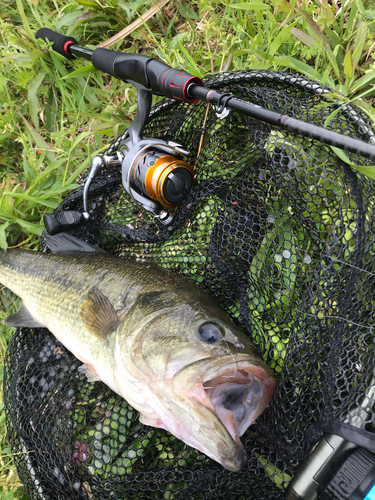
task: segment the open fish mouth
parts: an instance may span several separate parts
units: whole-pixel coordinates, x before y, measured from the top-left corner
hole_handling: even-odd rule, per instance
[[[242,446],[240,439],[247,429],[265,409],[268,405],[276,388],[276,381],[269,369],[252,363],[248,360],[244,359],[225,363],[221,359],[219,363],[209,363],[199,386],[189,391],[189,395],[214,412],[232,438],[235,443]]]
[[[204,382],[202,387],[209,399],[217,415],[232,437],[235,442],[240,443],[240,438],[246,430],[255,419],[264,393],[264,384],[256,377],[251,373],[243,369],[237,370],[236,369],[226,371],[218,376]]]

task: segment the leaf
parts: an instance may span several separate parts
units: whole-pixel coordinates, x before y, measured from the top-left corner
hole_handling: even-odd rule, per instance
[[[272,42],[269,47],[268,53],[272,56],[276,53],[279,48],[289,36],[290,32],[295,24],[298,22],[296,20],[295,23],[286,27],[284,27]]]
[[[181,3],[177,4],[177,9],[183,18],[188,19],[194,19],[199,21],[201,19],[200,18],[193,9],[189,6],[188,2],[186,3]]]
[[[52,85],[49,89],[48,94],[48,99],[46,108],[45,112],[46,122],[46,127],[47,131],[52,132],[54,131],[55,127],[55,123],[57,107],[57,104],[54,87]]]
[[[73,79],[77,77],[83,77],[100,71],[100,70],[96,68],[91,64],[84,67],[78,69],[60,78],[60,80],[64,80]]]
[[[303,43],[309,47],[310,47],[316,44],[313,38],[307,34],[297,28],[293,27],[291,31],[291,35],[292,34],[298,39],[303,42]]]
[[[5,197],[2,195],[0,199],[0,205],[3,212],[7,217],[13,217],[14,214],[13,209],[13,199],[8,197]],[[10,176],[9,177],[8,175],[3,183],[3,190],[6,191],[10,191],[11,187]],[[1,189],[0,190],[0,194],[3,194]]]
[[[240,56],[244,54],[249,53],[256,55],[259,59],[264,60],[271,60],[272,56],[267,53],[266,52],[259,49],[238,49],[233,51],[233,56]]]
[[[40,198],[20,193],[8,192],[4,192],[4,196],[9,196],[29,201],[49,207],[54,209],[57,208],[58,204],[57,202],[54,202],[50,200],[44,200]]]
[[[375,92],[375,88],[373,85],[373,87],[356,96],[356,99],[362,99],[369,96],[374,94]],[[374,122],[375,118],[375,117],[371,114],[372,115],[371,117]]]
[[[68,185],[74,182],[86,169],[89,165],[90,165],[91,161],[90,157],[89,157],[84,160],[74,172],[67,180],[66,183]],[[101,151],[100,150],[95,153],[96,154]]]
[[[33,33],[31,30],[23,7],[22,0],[16,0],[18,10],[21,17],[24,28],[28,36],[31,40],[34,40],[35,38]]]
[[[342,161],[361,173],[375,180],[375,165],[367,166],[360,166],[353,163],[348,157],[343,150],[340,149],[333,146],[330,146],[331,148],[334,152]]]
[[[236,9],[245,10],[245,11],[266,10],[270,10],[270,6],[267,4],[260,2],[242,2],[244,3],[231,4],[230,7]]]
[[[339,81],[341,81],[341,76],[339,66],[336,57],[331,48],[328,42],[326,42],[325,46],[325,50],[328,58],[331,64],[336,76]]]
[[[232,64],[233,60],[233,55],[231,52],[228,56],[227,60],[224,63],[220,71],[224,72],[229,70]]]
[[[203,75],[189,53],[184,46],[180,43],[179,42],[179,47],[181,51],[182,51],[186,58],[189,63],[190,67],[188,69],[193,75],[198,77],[203,78]]]
[[[29,233],[36,234],[41,236],[43,232],[44,228],[41,226],[36,225],[21,219],[18,218],[14,221]]]
[[[99,6],[96,2],[89,0],[77,0],[79,4],[83,5],[84,6],[95,8],[99,8]]]
[[[349,49],[346,53],[344,59],[344,73],[348,79],[352,78],[353,76],[353,60],[351,52],[351,49]]]
[[[45,194],[39,196],[39,199],[42,200],[50,198],[62,193],[76,189],[80,187],[80,185],[78,184],[66,184],[63,186],[50,189],[44,193]],[[55,207],[50,207],[53,208]]]
[[[30,115],[36,130],[39,130],[39,118],[38,120],[39,104],[37,94],[39,88],[45,76],[46,72],[42,72],[29,84],[28,97]]]
[[[359,11],[364,18],[366,16],[366,12],[364,6],[361,1],[362,0],[354,0],[355,3]]]
[[[286,67],[297,70],[303,74],[314,79],[320,79],[320,74],[316,72],[316,70],[308,65],[302,62],[301,61],[290,56],[281,56],[274,58],[274,61]]]
[[[136,20],[128,26],[115,35],[104,42],[100,43],[97,47],[106,48],[113,45],[119,41],[122,40],[145,23],[160,10],[164,6],[170,1],[168,0],[160,0],[157,4],[153,6],[148,10],[140,18]]]
[[[31,134],[35,142],[39,147],[41,149],[46,151],[46,155],[49,160],[49,161],[53,162],[55,160],[55,156],[52,151],[52,147],[48,144],[35,128],[31,125],[21,113],[19,113],[24,122]]]
[[[305,10],[296,8],[297,10],[303,17],[307,23],[312,29],[317,36],[319,40],[323,43],[324,49],[333,69],[338,80],[341,81],[341,76],[339,66],[336,57],[333,52],[330,45],[329,41],[324,35],[321,30],[319,26],[313,19]]]
[[[5,250],[7,250],[8,246],[6,238],[6,232],[5,232],[9,225],[9,222],[5,222],[4,224],[0,225],[0,247],[4,249]]]
[[[96,106],[100,106],[100,103],[93,92],[91,88],[88,84],[88,81],[85,81],[83,77],[76,77],[75,82],[74,82],[77,86],[78,88],[85,97],[92,105]]]
[[[62,27],[65,26],[70,26],[74,23],[71,21],[73,21],[82,15],[82,11],[72,11],[74,12],[70,12],[62,17],[55,27],[54,29],[56,32],[60,32]]]
[[[327,43],[323,34],[319,26],[313,19],[305,10],[296,8],[298,9],[297,10],[302,16],[305,20],[308,25],[310,26],[317,36],[319,40],[320,40],[324,43]]]
[[[374,69],[356,81],[352,88],[352,92],[354,93],[362,89],[375,79],[375,69]]]
[[[71,147],[71,149],[73,149],[78,146],[79,143],[89,135],[91,135],[95,132],[91,131],[85,131],[87,132],[82,132],[76,139]]]
[[[361,59],[363,50],[366,43],[367,35],[367,28],[359,21],[358,25],[358,29],[356,35],[353,45],[353,68],[356,68],[358,64],[360,59]]]

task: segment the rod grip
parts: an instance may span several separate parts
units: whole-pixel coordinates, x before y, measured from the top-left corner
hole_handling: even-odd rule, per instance
[[[53,43],[52,47],[54,51],[62,55],[68,59],[73,59],[74,57],[69,51],[69,46],[73,44],[78,46],[78,43],[76,39],[72,37],[63,35],[55,32],[48,28],[42,28],[37,31],[35,36],[42,39],[47,42],[48,41]]]
[[[87,217],[83,213],[75,211],[67,211],[54,214],[44,214],[44,222],[45,228],[48,234],[52,236],[60,233],[66,231],[74,229],[83,225],[87,221]]]
[[[174,69],[162,62],[152,58],[139,54],[124,53],[101,48],[98,48],[93,51],[91,58],[92,63],[96,68],[109,74],[121,80],[126,81],[132,84],[139,84],[146,88],[151,90],[155,95],[161,95],[191,103],[196,102],[198,99],[193,96],[189,95],[189,86],[193,84],[199,86],[203,85],[202,81],[197,77],[178,69]]]
[[[114,63],[117,57],[124,54],[121,52],[103,48],[96,48],[93,52],[91,57],[91,61],[95,68],[99,69],[99,70],[111,75],[111,76],[116,77],[114,69]]]

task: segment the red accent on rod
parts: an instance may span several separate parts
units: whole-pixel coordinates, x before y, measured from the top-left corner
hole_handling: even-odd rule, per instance
[[[199,99],[197,98],[192,98],[194,99],[189,98],[188,100],[186,93],[186,88],[188,84],[192,79],[196,78],[198,77],[191,77],[186,81],[183,90],[183,94],[186,102],[193,103],[198,102]],[[203,86],[203,82],[199,79],[200,84]]]
[[[68,46],[74,44],[74,42],[70,40],[71,41],[67,41],[64,45],[64,49],[63,47],[64,52],[65,52],[69,55],[71,55],[69,51],[67,50]]]
[[[163,83],[164,79],[168,72],[172,70],[174,68],[169,68],[171,69],[167,70],[163,76],[161,83],[161,89],[163,89]]]

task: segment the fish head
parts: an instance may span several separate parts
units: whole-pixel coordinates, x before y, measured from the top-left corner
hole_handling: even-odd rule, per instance
[[[276,381],[273,373],[263,362],[249,338],[235,325],[227,314],[205,293],[195,289],[194,300],[190,294],[167,292],[153,293],[151,297],[143,298],[143,304],[138,304],[131,320],[133,327],[128,324],[120,326],[117,336],[117,349],[124,357],[117,356],[117,364],[123,363],[123,369],[130,364],[136,367],[138,375],[156,396],[158,403],[153,405],[153,411],[158,414],[159,427],[163,427],[188,444],[202,451],[231,471],[238,471],[247,463],[247,456],[240,437],[269,404],[276,387]]]

